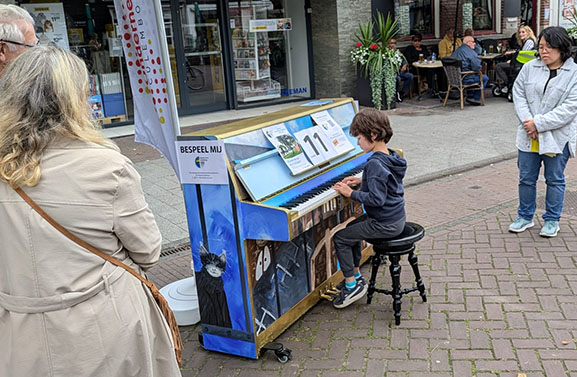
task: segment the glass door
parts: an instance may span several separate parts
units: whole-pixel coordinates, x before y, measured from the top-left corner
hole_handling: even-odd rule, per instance
[[[216,0],[179,0],[178,5],[178,13],[180,18],[183,49],[177,54],[177,59],[183,62],[179,70],[181,107],[184,113],[193,113],[206,112],[212,110],[225,109],[227,105],[224,77],[221,32],[220,1]]]

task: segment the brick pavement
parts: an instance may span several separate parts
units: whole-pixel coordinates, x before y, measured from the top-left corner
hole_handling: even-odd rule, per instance
[[[519,235],[507,233],[507,226],[516,215],[517,173],[514,159],[468,172],[409,187],[406,194],[408,219],[425,225],[428,234],[418,245],[419,263],[430,301],[422,303],[417,293],[403,297],[402,325],[395,327],[390,296],[376,295],[370,307],[362,301],[344,310],[335,310],[329,302],[321,302],[283,333],[278,340],[293,351],[293,359],[284,365],[277,362],[273,354],[266,354],[256,361],[202,350],[197,340],[198,326],[181,327],[185,344],[183,376],[298,376],[302,377],[317,376],[455,377],[522,376],[577,377],[577,214],[574,208],[566,207],[558,237],[550,240],[537,236],[542,220],[538,217],[536,227]],[[567,167],[568,194],[577,192],[577,163],[572,160]],[[162,271],[164,263],[151,271],[152,279],[167,280],[170,274]],[[402,280],[405,286],[411,285],[412,273],[404,260]],[[378,282],[381,287],[391,286],[387,268],[381,270]],[[186,264],[191,257],[187,254],[168,257],[174,265]],[[365,265],[362,272],[368,276],[369,268]],[[545,186],[541,181],[538,188],[542,191]]]

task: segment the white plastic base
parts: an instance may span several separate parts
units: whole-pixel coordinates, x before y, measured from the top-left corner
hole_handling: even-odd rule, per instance
[[[184,326],[196,324],[200,321],[200,314],[195,279],[194,277],[190,277],[169,284],[160,289],[160,291],[167,301],[175,316],[177,324],[180,326]]]

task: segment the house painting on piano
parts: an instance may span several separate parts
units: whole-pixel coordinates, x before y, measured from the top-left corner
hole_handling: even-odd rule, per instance
[[[188,184],[183,185],[191,245],[200,245],[192,251],[196,276],[205,275],[197,281],[201,314],[202,334],[201,341],[206,349],[258,359],[260,350],[316,303],[326,289],[338,282],[338,264],[332,239],[335,233],[363,211],[360,205],[340,196],[333,196],[303,210],[286,207],[286,203],[302,193],[308,194],[332,179],[361,169],[368,157],[358,147],[321,167],[314,167],[302,173],[292,174],[278,151],[268,139],[262,130],[276,124],[283,124],[290,135],[306,128],[315,127],[309,113],[316,111],[328,111],[352,142],[356,141],[347,132],[355,112],[352,99],[336,99],[330,103],[313,107],[295,107],[291,116],[288,112],[267,114],[262,120],[246,120],[240,124],[223,125],[220,129],[200,131],[185,137],[189,140],[224,140],[229,181],[228,185]],[[216,315],[217,307],[222,312],[228,311],[229,322],[225,316]],[[200,299],[200,290],[207,290],[206,298]]]

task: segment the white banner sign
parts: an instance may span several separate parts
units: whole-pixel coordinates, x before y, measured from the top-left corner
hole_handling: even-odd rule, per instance
[[[164,25],[159,28],[158,23],[162,18],[162,14],[157,14],[155,9],[161,9],[159,0],[115,0],[114,2],[125,56],[127,62],[134,104],[135,140],[154,146],[168,159],[174,170],[178,171],[175,147],[176,134],[179,133],[178,118],[172,85],[172,79],[168,55]]]
[[[179,176],[181,184],[205,184],[224,185],[229,183],[226,162],[224,143],[221,139],[216,141],[175,141],[179,168]]]
[[[44,3],[42,4],[22,4],[21,6],[28,11],[34,20],[34,24],[35,32],[41,44],[55,43],[58,47],[69,50],[69,43],[64,12],[62,3]]]

